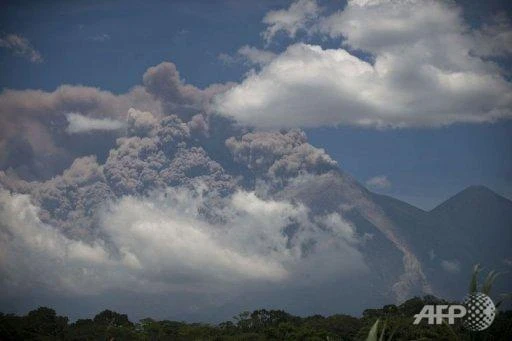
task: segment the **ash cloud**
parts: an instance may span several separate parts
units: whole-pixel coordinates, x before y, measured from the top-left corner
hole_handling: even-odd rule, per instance
[[[304,132],[297,130],[274,132],[251,131],[225,118],[206,111],[189,111],[188,104],[198,91],[187,88],[169,97],[154,100],[179,105],[185,104],[184,115],[166,114],[165,110],[153,112],[145,105],[109,110],[109,119],[124,123],[115,142],[103,160],[93,155],[77,157],[63,172],[47,180],[27,181],[12,168],[0,173],[0,244],[3,251],[0,286],[13,297],[30,292],[36,295],[98,295],[115,290],[129,291],[144,295],[181,295],[192,292],[202,297],[218,295],[215,304],[228,305],[237,297],[265,286],[264,293],[254,294],[254,305],[261,295],[278,295],[283,286],[292,291],[351,276],[366,276],[368,269],[362,251],[361,233],[337,211],[314,212],[305,204],[277,195],[292,179],[309,175],[314,177],[337,169],[337,164],[322,150],[309,145]],[[109,101],[96,100],[90,112],[81,111],[89,124],[99,103],[103,106],[119,100],[115,95],[94,91]],[[31,149],[19,142],[27,151],[26,160],[32,160]],[[27,110],[26,120],[36,114],[35,109]],[[152,96],[164,96],[154,89]],[[203,309],[212,309],[207,300]],[[45,99],[54,95],[39,93]],[[163,71],[173,70],[166,65]]]
[[[256,177],[264,180],[274,185],[276,189],[281,188],[291,179],[295,178],[305,173],[314,174],[322,174],[332,170],[338,169],[337,162],[327,155],[323,149],[316,148],[307,143],[307,139],[305,133],[299,130],[289,130],[291,131],[273,132],[254,132],[245,134],[239,138],[233,137],[226,140],[226,146],[233,155],[234,161],[247,167],[250,172]]]
[[[43,63],[44,59],[39,51],[34,48],[28,39],[20,35],[16,34],[3,34],[0,38],[0,48],[6,49],[10,51],[15,55],[26,59],[32,63]]]
[[[72,112],[81,113],[82,123],[86,122],[124,121],[124,117],[128,109],[134,106],[142,110],[151,111],[158,115],[161,111],[159,103],[154,101],[150,95],[140,86],[135,87],[126,94],[120,95],[115,95],[109,92],[90,87],[64,85],[51,92],[36,90],[3,90],[0,95],[0,168],[5,170],[11,168],[27,180],[36,180],[47,179],[60,173],[70,165],[76,157],[94,154],[100,157],[104,158],[109,149],[115,145],[115,139],[120,136],[122,132],[113,133],[109,130],[92,131],[87,134],[68,134],[69,122],[66,116]],[[25,149],[32,155],[30,162],[25,163],[25,169],[21,170],[8,156],[12,151],[9,147],[13,142],[19,140],[24,141]],[[80,130],[86,127],[82,124]]]
[[[234,84],[214,84],[205,89],[199,89],[182,81],[173,63],[165,62],[148,69],[143,76],[142,85],[135,86],[126,93],[117,95],[98,88],[81,86],[63,85],[52,92],[37,90],[18,90],[4,89],[0,94],[0,169],[6,170],[10,168],[25,180],[37,180],[48,179],[69,167],[75,158],[94,154],[103,161],[107,157],[109,150],[116,146],[116,138],[126,135],[143,135],[148,132],[141,131],[156,123],[158,119],[172,114],[177,115],[187,123],[195,116],[190,126],[196,130],[206,128],[197,115],[209,111],[209,101],[216,95],[230,88]],[[12,156],[16,150],[22,150],[25,158],[31,158],[21,165]],[[126,125],[131,131],[126,132]]]
[[[364,279],[364,285],[354,289],[370,293],[375,282],[364,254],[367,231],[361,231],[344,216],[350,203],[370,222],[382,226],[382,234],[396,246],[399,260],[404,255],[415,268],[406,268],[407,275],[400,285],[402,296],[422,273],[390,223],[361,186],[340,171],[338,165],[324,150],[310,145],[302,130],[257,131],[215,112],[213,104],[232,88],[234,84],[215,84],[203,89],[185,83],[173,63],[162,63],[146,70],[140,85],[123,94],[117,95],[96,88],[64,85],[52,92],[4,90],[0,95],[0,146],[0,244],[2,252],[0,285],[12,296],[33,292],[56,295],[98,295],[118,290],[147,294],[200,294],[202,298],[216,296],[216,306],[227,305],[250,292],[250,305],[259,304],[261,297],[273,297],[272,301],[291,303],[304,288],[316,292],[312,301],[322,302],[328,295],[351,287],[344,280],[356,276]],[[273,56],[261,62],[263,70],[276,61]],[[278,28],[269,39],[278,31],[292,31],[295,27]],[[206,298],[202,304],[205,309],[212,308]]]
[[[192,85],[185,83],[180,77],[180,75],[174,64],[169,62],[164,62],[156,66],[150,67],[143,76],[143,83],[146,90],[157,100],[162,103],[163,109],[166,114],[175,114],[187,121],[195,114],[199,111],[206,110],[209,106],[210,100],[216,95],[224,92],[236,84],[232,83],[224,84],[213,84],[204,89],[200,89]]]

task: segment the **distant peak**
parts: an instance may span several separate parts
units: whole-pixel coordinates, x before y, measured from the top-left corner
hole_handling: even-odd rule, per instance
[[[449,199],[446,201],[450,201],[451,199],[463,197],[474,196],[494,196],[501,197],[501,196],[489,188],[485,186],[481,185],[472,185],[459,192]]]
[[[442,203],[433,209],[431,212],[436,211],[440,211],[449,207],[459,207],[463,206],[467,207],[484,202],[497,202],[511,202],[508,199],[498,194],[489,188],[485,186],[481,185],[472,185],[459,192]]]
[[[471,185],[460,192],[460,193],[469,192],[489,192],[494,194],[498,194],[496,193],[487,187],[483,185]]]

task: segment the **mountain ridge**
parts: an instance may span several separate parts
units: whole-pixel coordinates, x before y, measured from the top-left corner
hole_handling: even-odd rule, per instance
[[[512,243],[512,201],[498,194],[485,186],[478,185],[468,187],[452,196],[429,211],[425,211],[398,199],[388,196],[373,193],[373,199],[381,206],[385,213],[397,227],[421,263],[427,277],[432,286],[435,293],[447,297],[457,297],[465,293],[466,287],[459,284],[467,282],[467,274],[471,273],[473,265],[479,263],[487,268],[510,273],[512,255],[510,251]],[[498,290],[509,291],[512,286],[512,276],[504,275]]]
[[[469,197],[473,198],[485,196],[488,198],[492,198],[493,197],[499,199],[499,200],[509,202],[507,203],[512,204],[512,200],[509,199],[504,196],[499,194],[488,187],[481,185],[471,185],[453,195],[436,206],[428,212],[433,212],[441,210],[447,205],[454,202],[459,200],[464,197],[465,198]]]

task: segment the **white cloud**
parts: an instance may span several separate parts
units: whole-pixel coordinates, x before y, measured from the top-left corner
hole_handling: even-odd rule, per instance
[[[310,28],[333,37],[344,37],[344,48],[324,49],[319,46],[298,43],[290,46],[258,72],[249,73],[243,82],[217,98],[216,110],[244,123],[266,128],[297,127],[310,127],[341,124],[380,127],[440,126],[460,122],[489,122],[512,116],[512,87],[496,64],[478,57],[476,50],[488,51],[490,47],[483,47],[464,23],[458,7],[442,2],[432,1],[350,1],[344,10],[320,19]],[[362,50],[373,59],[371,63],[351,54],[350,49]]]
[[[247,252],[247,248],[240,247],[244,240],[237,239],[246,237],[242,232],[246,232],[242,226],[238,238],[231,237],[231,243],[220,237],[229,231],[229,227],[222,231],[221,227],[213,226],[199,219],[198,209],[202,199],[185,190],[168,192],[172,199],[173,206],[163,198],[154,198],[151,202],[125,196],[105,219],[105,229],[116,245],[144,272],[144,276],[163,276],[168,281],[177,283],[186,279],[189,284],[209,282],[228,282],[253,279],[283,280],[288,274],[280,263],[264,254]],[[267,231],[279,234],[280,224],[276,222],[274,231]],[[278,211],[268,213],[274,218]],[[238,231],[233,231],[234,236]]]
[[[252,46],[244,45],[238,50],[236,55],[233,56],[225,53],[221,53],[218,55],[218,59],[227,65],[239,63],[245,63],[251,65],[255,65],[262,66],[267,64],[271,62],[276,56],[276,54],[270,51],[266,50],[262,50]]]
[[[107,118],[100,119],[96,118],[92,118],[76,113],[68,113],[66,116],[69,124],[65,131],[70,134],[82,133],[94,131],[112,131],[121,129],[125,127],[125,125],[123,122]]]
[[[318,29],[334,38],[341,36],[345,38],[344,45],[370,52],[388,52],[396,48],[411,46],[417,43],[423,44],[427,40],[437,40],[444,35],[453,35],[457,40],[465,29],[464,24],[460,15],[460,9],[452,4],[433,0],[400,0],[396,1],[384,0],[350,0],[344,9],[320,20],[318,24]]]
[[[388,179],[387,176],[382,175],[380,176],[376,176],[369,179],[365,182],[367,186],[376,189],[385,189],[390,188],[392,184],[391,183]]]
[[[0,37],[0,47],[5,48],[12,51],[14,55],[20,56],[27,59],[33,63],[39,63],[43,62],[43,58],[40,52],[35,49],[31,44],[29,40],[22,36],[14,34],[8,34]]]
[[[0,190],[0,243],[1,247],[0,256],[0,271],[2,279],[0,283],[2,287],[13,290],[13,292],[44,288],[51,290],[71,292],[77,291],[88,294],[93,286],[96,290],[99,284],[93,276],[87,277],[87,273],[99,271],[108,271],[103,268],[110,264],[108,252],[101,241],[90,244],[68,238],[55,228],[41,222],[38,216],[39,209],[31,204],[29,195],[11,194],[7,191]]]
[[[221,291],[231,284],[284,283],[295,283],[297,278],[307,274],[302,283],[323,278],[365,272],[366,266],[358,249],[359,242],[353,227],[336,213],[311,221],[306,207],[285,201],[263,200],[251,192],[240,191],[225,199],[207,197],[201,185],[194,190],[171,188],[144,198],[126,196],[115,202],[100,215],[98,239],[88,243],[71,239],[55,227],[42,223],[38,216],[40,209],[32,204],[28,195],[12,194],[4,190],[0,190],[0,272],[2,276],[1,287],[19,294],[25,290],[44,289],[76,294],[92,294],[115,288],[145,292],[186,292],[195,291],[209,293]],[[206,204],[210,210],[209,214],[221,218],[212,222],[200,215]],[[296,232],[290,236],[284,231],[291,225],[296,226]]]
[[[263,23],[268,26],[262,35],[266,42],[269,43],[278,32],[282,31],[286,33],[293,39],[298,31],[306,29],[309,23],[319,16],[320,9],[315,0],[298,0],[290,5],[289,9],[283,10],[277,10],[268,12],[263,19]]]
[[[276,56],[276,54],[270,51],[262,50],[246,45],[238,49],[238,54],[242,56],[251,63],[257,65],[265,65],[271,62]]]
[[[181,282],[187,289],[191,286],[201,286],[207,283],[215,290],[216,283],[233,283],[266,281],[271,283],[293,281],[300,273],[307,272],[317,278],[333,275],[333,267],[347,274],[363,271],[366,267],[361,255],[357,249],[358,241],[353,227],[336,214],[321,218],[319,222],[310,221],[307,207],[283,201],[263,200],[252,192],[238,191],[224,201],[205,196],[202,187],[191,190],[170,188],[164,193],[156,194],[148,199],[122,198],[106,216],[102,225],[114,244],[140,266],[141,276],[156,279],[174,287]],[[308,263],[329,256],[331,265],[321,269],[309,268]],[[207,206],[210,215],[219,217],[221,222],[206,221],[200,214]],[[293,224],[297,224],[299,229],[294,236],[286,236],[285,229]],[[313,240],[316,244],[306,251],[304,246]]]

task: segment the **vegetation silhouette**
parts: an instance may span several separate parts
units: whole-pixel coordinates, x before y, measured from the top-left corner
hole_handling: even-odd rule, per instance
[[[136,323],[131,322],[127,315],[104,309],[92,319],[79,319],[71,324],[66,316],[58,316],[54,310],[46,307],[41,307],[23,316],[0,313],[0,341],[19,340],[149,340],[184,340],[248,341],[281,340],[343,341],[348,340],[386,341],[397,340],[479,340],[508,341],[512,339],[512,311],[498,311],[493,324],[486,330],[479,332],[472,332],[465,330],[459,320],[454,324],[428,325],[425,320],[418,325],[413,325],[414,316],[427,304],[456,304],[431,296],[412,298],[399,305],[390,304],[378,309],[367,309],[358,317],[339,314],[325,317],[321,315],[302,317],[293,315],[281,310],[270,310],[262,309],[251,312],[242,312],[231,320],[217,324],[193,323],[145,318]],[[470,282],[469,293],[479,291],[489,294],[497,275],[493,270],[488,274],[483,284],[478,287],[478,278],[481,268],[476,264]],[[500,300],[496,306],[502,305]]]
[[[428,325],[422,322],[418,325],[413,325],[413,317],[426,304],[454,304],[431,296],[421,298],[415,297],[399,305],[387,305],[381,308],[365,310],[360,318],[346,315],[334,315],[325,317],[320,315],[301,317],[293,315],[281,310],[268,310],[264,309],[241,313],[232,320],[217,324],[191,323],[164,320],[160,321],[149,318],[142,319],[137,323],[132,323],[126,315],[108,310],[102,311],[92,319],[80,319],[70,324],[67,317],[57,315],[53,309],[41,307],[23,316],[0,313],[0,340],[171,340],[319,340],[330,341],[343,340],[505,340],[512,339],[512,311],[499,312],[492,326],[487,330],[477,333],[471,333],[463,328],[459,322],[452,326],[444,325]],[[381,327],[377,321],[384,321]]]

